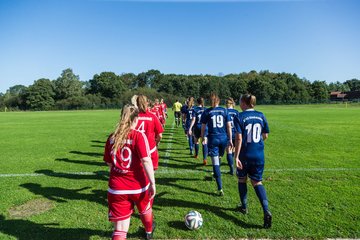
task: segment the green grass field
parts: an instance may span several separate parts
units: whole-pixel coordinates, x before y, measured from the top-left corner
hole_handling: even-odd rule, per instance
[[[181,128],[172,128],[173,116],[170,112],[166,128],[159,150],[161,156],[159,169],[156,174],[157,189],[154,210],[157,226],[154,238],[167,239],[293,238],[360,238],[360,107],[339,105],[301,105],[297,106],[259,106],[258,110],[263,111],[267,117],[271,131],[265,147],[266,161],[264,180],[273,217],[273,228],[262,230],[262,209],[249,183],[249,214],[244,216],[234,210],[239,201],[236,177],[226,174],[228,167],[224,162],[222,166],[225,197],[215,196],[216,184],[211,178],[211,166],[202,166],[202,159],[195,159],[188,155],[186,139]],[[33,112],[16,112],[0,113],[0,144],[1,148],[0,163],[0,239],[109,239],[113,228],[107,219],[107,202],[106,198],[108,169],[102,161],[104,142],[118,121],[119,111],[103,111]],[[191,209],[199,211],[204,217],[204,226],[198,231],[187,230],[183,221],[184,215]],[[138,214],[134,214],[127,238],[143,238],[143,230]]]

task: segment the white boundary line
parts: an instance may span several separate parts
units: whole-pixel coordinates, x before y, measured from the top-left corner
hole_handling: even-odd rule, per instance
[[[169,138],[168,137],[168,141],[165,154],[164,159],[164,167],[162,168],[155,172],[159,173],[157,172],[162,172],[164,171],[167,172],[168,170],[167,166],[171,153],[172,145],[173,135],[173,131],[171,131],[171,134]],[[175,121],[174,121],[171,126],[170,130],[173,130],[175,125]],[[163,169],[163,171],[161,171],[161,169]]]
[[[78,175],[92,176],[99,175],[106,175],[107,173],[84,172],[66,172],[58,173],[54,172],[56,173],[43,174],[39,173],[34,173],[12,174],[0,174],[0,178],[23,177],[30,177],[51,176],[55,176]],[[268,169],[264,171],[267,172],[328,172],[333,171],[337,172],[346,171],[353,172],[360,171],[360,168],[307,168],[309,169],[303,168],[290,168],[286,169]],[[212,172],[212,170],[210,169],[202,169],[194,170],[190,169],[174,170],[170,170],[165,167],[165,168],[166,169],[162,168],[155,172],[158,174],[180,174],[187,173],[185,174],[191,173],[208,172]],[[226,173],[226,171],[222,171],[222,173]]]

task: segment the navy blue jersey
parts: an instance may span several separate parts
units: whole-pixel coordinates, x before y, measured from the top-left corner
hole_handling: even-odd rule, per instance
[[[264,143],[262,135],[264,133],[269,133],[268,123],[263,113],[250,109],[245,111],[238,114],[234,119],[234,127],[237,133],[242,134],[242,144],[240,154],[240,160],[245,160],[259,164],[264,164]]]
[[[232,136],[233,140],[235,137],[235,130],[233,122],[234,117],[238,115],[239,113],[236,109],[230,108],[226,109],[228,110],[228,114],[230,115],[231,120]]]
[[[181,108],[181,112],[182,114],[186,114],[188,107],[187,105],[183,105]]]
[[[187,131],[188,130],[189,130],[191,124],[192,118],[193,113],[194,109],[192,106],[191,108],[187,108],[186,113],[185,111],[186,117],[185,125]]]
[[[193,108],[192,117],[192,118],[196,118],[195,122],[195,126],[197,125],[201,125],[201,116],[206,109],[205,107],[201,107],[197,106]]]
[[[215,135],[227,135],[227,123],[232,121],[228,113],[227,109],[226,109],[222,107],[216,107],[214,108],[209,108],[204,111],[201,117],[201,123],[203,124],[207,124],[208,130],[208,136]]]

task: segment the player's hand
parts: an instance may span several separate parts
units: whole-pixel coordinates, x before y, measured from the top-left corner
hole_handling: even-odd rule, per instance
[[[228,146],[232,149],[234,146],[232,140],[229,140],[228,142]]]
[[[155,184],[151,184],[150,182],[149,191],[150,199],[153,199],[155,197],[156,193],[156,189]]]
[[[191,137],[192,134],[192,130],[189,130],[188,133]]]
[[[240,160],[238,158],[236,161],[236,165],[238,169],[243,169],[243,166]]]

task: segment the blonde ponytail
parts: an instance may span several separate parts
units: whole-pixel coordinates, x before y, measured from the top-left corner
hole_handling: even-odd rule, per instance
[[[137,108],[133,105],[125,105],[122,110],[120,122],[117,125],[115,130],[112,136],[112,140],[114,141],[113,149],[112,149],[114,153],[116,153],[118,149],[122,148],[125,143],[125,141],[131,129],[131,127],[136,117],[138,116],[139,112]]]
[[[137,106],[140,112],[145,113],[147,110],[148,104],[148,100],[146,96],[141,94],[139,95],[138,95],[137,99],[136,103],[137,101]]]

